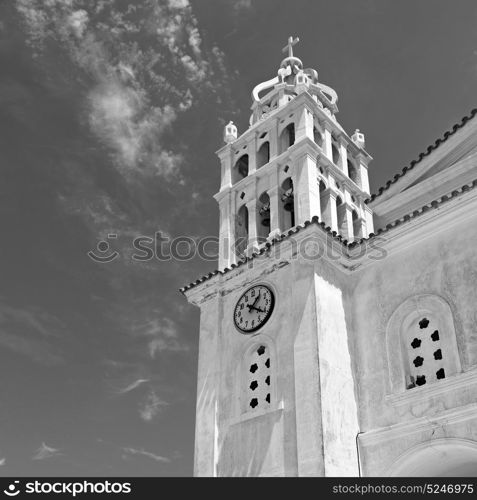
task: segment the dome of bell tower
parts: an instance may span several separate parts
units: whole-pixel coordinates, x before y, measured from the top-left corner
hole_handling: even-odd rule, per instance
[[[281,62],[275,77],[259,84],[252,90],[252,115],[250,119],[250,126],[270,115],[275,110],[284,106],[302,92],[307,90],[320,107],[326,110],[329,115],[333,117],[338,111],[337,103],[338,97],[334,90],[318,81],[318,72],[311,68],[305,68],[301,60],[293,54],[293,46],[299,42],[299,38],[289,37],[287,45],[281,50],[288,55]]]

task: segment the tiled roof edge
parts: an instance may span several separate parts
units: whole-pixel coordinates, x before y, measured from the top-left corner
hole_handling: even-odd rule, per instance
[[[434,143],[427,147],[426,151],[419,154],[418,159],[411,161],[409,165],[403,168],[401,172],[396,174],[392,179],[386,182],[385,186],[379,188],[378,192],[371,195],[372,196],[364,201],[368,203],[374,200],[381,195],[410,170],[411,170],[420,162],[433,151],[439,147],[443,143],[451,136],[455,133],[477,114],[477,108],[471,109],[470,116],[464,116],[459,123],[454,124],[451,130],[449,130],[444,133],[442,138],[438,138]]]
[[[382,228],[378,229],[376,233],[372,233],[366,238],[362,238],[349,243],[342,236],[338,234],[323,222],[320,222],[318,216],[314,216],[311,220],[305,222],[275,237],[264,245],[260,250],[242,259],[236,264],[232,264],[230,268],[226,268],[222,271],[216,270],[205,275],[195,281],[190,283],[179,289],[182,294],[218,274],[225,274],[264,253],[273,245],[297,233],[306,227],[312,224],[319,226],[336,240],[346,247],[351,249],[378,236],[388,232],[404,223],[408,222],[441,205],[477,187],[477,179],[469,183],[464,185],[459,189],[453,190],[451,193],[434,200],[409,214],[407,214]]]

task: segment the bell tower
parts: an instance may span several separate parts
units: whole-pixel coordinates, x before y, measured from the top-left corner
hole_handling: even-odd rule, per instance
[[[282,61],[275,77],[256,86],[252,93],[253,102],[249,128],[238,138],[237,127],[231,122],[225,127],[224,138],[226,145],[217,152],[221,165],[221,189],[215,196],[220,208],[220,247],[219,270],[237,263],[240,259],[256,250],[267,241],[296,225],[311,220],[314,215],[349,242],[369,235],[373,230],[372,212],[363,202],[369,196],[368,165],[371,158],[364,148],[364,135],[357,130],[350,137],[336,120],[338,96],[333,89],[319,82],[317,70],[303,68],[303,62],[293,54],[293,46],[300,40],[290,37],[283,50],[288,55]]]
[[[289,37],[277,75],[253,88],[250,126],[240,135],[232,121],[224,128],[225,145],[217,152],[221,166],[221,190],[215,195],[220,211],[219,269],[181,289],[187,300],[201,309],[197,393],[194,474],[200,476],[354,476],[359,474],[356,438],[359,431],[357,411],[357,389],[354,381],[349,318],[352,313],[349,298],[353,286],[346,263],[330,256],[329,251],[368,236],[373,230],[372,212],[363,201],[369,196],[368,167],[371,158],[364,148],[364,135],[357,130],[350,137],[336,120],[338,96],[333,89],[321,83],[315,70],[307,68],[292,51],[299,38]],[[311,256],[303,250],[311,239],[325,252]]]

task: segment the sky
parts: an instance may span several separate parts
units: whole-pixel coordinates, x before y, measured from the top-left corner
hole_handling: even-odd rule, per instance
[[[137,237],[153,238],[157,231],[165,238],[218,236],[218,210],[213,196],[219,188],[220,166],[214,152],[221,147],[223,126],[232,119],[243,133],[249,120],[252,87],[275,76],[289,35],[301,38],[293,50],[307,66],[318,70],[319,80],[338,91],[339,121],[351,136],[357,127],[366,135],[366,148],[373,157],[369,176],[373,193],[477,105],[477,3],[473,0],[150,0],[132,2],[120,0],[0,0],[0,463],[0,476],[192,476],[199,322],[199,313],[177,289],[216,268],[216,262],[199,258],[134,260],[132,242]],[[116,255],[112,262],[97,262],[87,255],[91,251],[100,256]]]

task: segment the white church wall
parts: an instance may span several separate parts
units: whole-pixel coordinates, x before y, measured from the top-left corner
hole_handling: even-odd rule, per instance
[[[199,361],[197,432],[205,432],[197,438],[196,461],[202,471],[210,471],[210,462],[216,463],[214,474],[222,476],[284,475],[288,476],[357,475],[356,435],[358,431],[355,393],[347,335],[348,296],[345,275],[333,265],[321,260],[300,258],[296,251],[303,233],[298,233],[298,240],[282,242],[278,256],[271,255],[253,260],[253,269],[245,265],[216,279],[216,284],[205,285],[201,295],[210,298],[201,304],[203,320],[200,347],[213,352]],[[244,355],[253,346],[262,344],[269,349],[274,367],[272,381],[276,383],[269,408],[246,411],[240,399],[243,392],[243,384],[250,382],[241,372]],[[276,305],[270,320],[257,334],[243,335],[233,325],[233,309],[240,295],[253,283],[265,283],[273,289],[276,297]],[[323,235],[322,230],[312,225],[303,235]],[[214,295],[216,286],[223,293]],[[216,327],[215,341],[211,332]]]
[[[381,472],[384,465],[389,463],[411,446],[438,436],[477,438],[477,420],[462,417],[459,423],[459,414],[467,412],[477,399],[477,369],[476,314],[477,290],[475,286],[477,275],[477,253],[474,248],[477,237],[477,226],[468,220],[460,224],[457,218],[453,227],[433,235],[368,267],[358,275],[354,287],[353,324],[358,348],[356,353],[359,379],[359,408],[361,431],[379,436],[378,443],[363,448],[365,469],[371,474]],[[401,353],[387,352],[386,335],[390,319],[399,306],[412,296],[435,295],[449,305],[455,331],[455,339],[461,372],[423,386],[405,389],[404,383],[397,389],[390,381],[390,358]],[[396,435],[387,442],[386,431],[391,436],[393,427],[400,425],[408,426],[402,436]],[[439,416],[449,411],[453,418],[436,423]],[[372,442],[365,435],[361,438],[360,443]],[[475,407],[470,415],[475,416]]]

